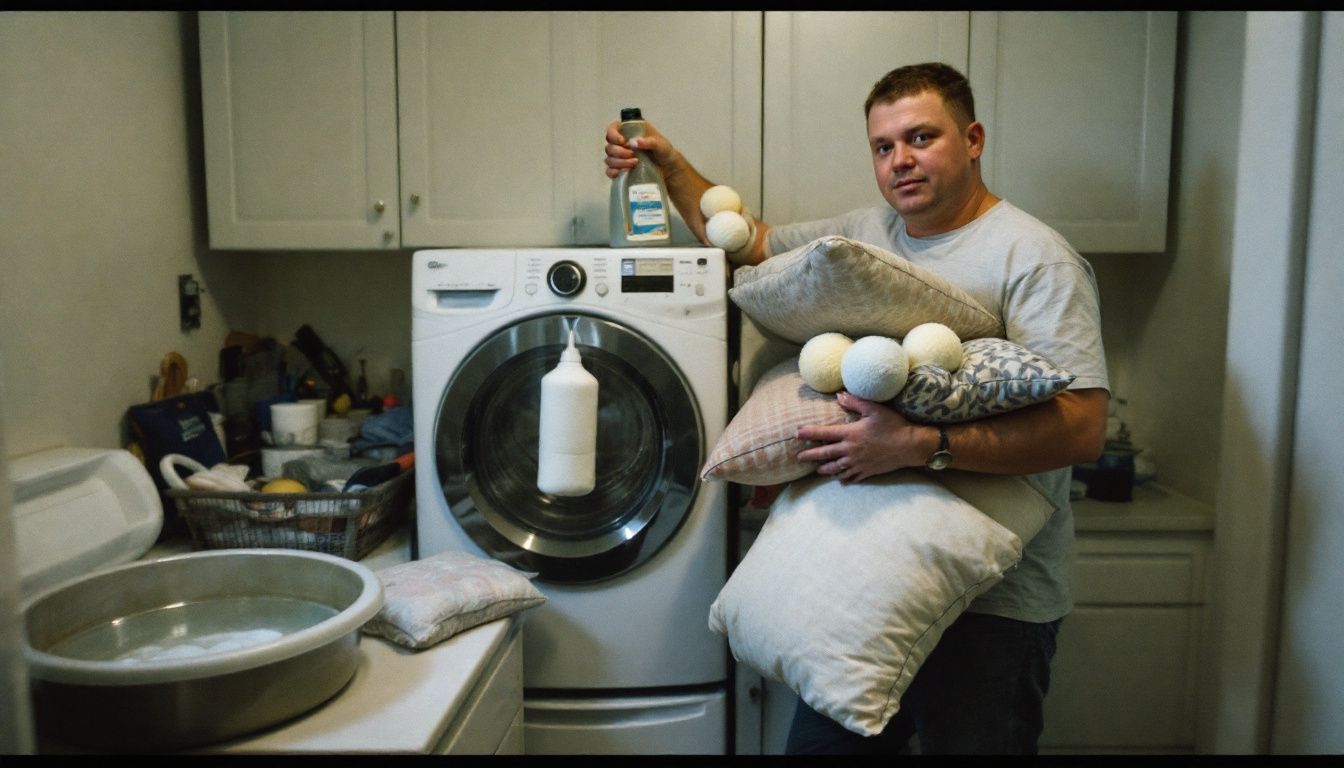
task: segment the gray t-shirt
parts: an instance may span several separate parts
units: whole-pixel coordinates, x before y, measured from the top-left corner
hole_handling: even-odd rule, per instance
[[[1001,321],[1007,339],[1027,348],[1076,375],[1070,389],[1109,388],[1101,335],[1098,291],[1092,268],[1056,231],[1006,201],[1000,201],[984,214],[957,230],[924,239],[909,236],[899,215],[887,205],[860,209],[830,219],[772,227],[769,238],[772,253],[779,254],[825,236],[838,235],[884,248],[938,274],[966,291]],[[1002,582],[975,600],[967,610],[1034,622],[1050,621],[1068,614],[1072,607],[1069,565],[1074,529],[1069,497],[1070,467],[1028,476],[1027,480],[1050,498],[1057,509],[1043,529],[1027,544],[1021,563]]]

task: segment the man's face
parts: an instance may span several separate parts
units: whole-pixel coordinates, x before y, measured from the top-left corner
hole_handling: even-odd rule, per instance
[[[874,104],[868,115],[868,133],[874,172],[882,195],[903,218],[911,235],[926,236],[948,231],[967,222],[962,215],[978,185],[979,177],[972,161],[983,152],[984,134],[980,123],[973,123],[962,131],[939,95],[930,90],[891,102]]]

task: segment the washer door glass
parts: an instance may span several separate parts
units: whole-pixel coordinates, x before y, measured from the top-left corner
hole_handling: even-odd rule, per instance
[[[624,326],[602,318],[574,314],[535,317],[497,331],[469,354],[444,390],[436,422],[436,462],[447,504],[464,531],[492,556],[551,581],[584,582],[610,577],[637,566],[666,544],[690,512],[703,459],[703,433],[698,409],[682,375],[654,342]],[[577,498],[551,495],[537,489],[540,380],[557,365],[572,323],[584,367],[597,378],[599,387],[595,490]]]

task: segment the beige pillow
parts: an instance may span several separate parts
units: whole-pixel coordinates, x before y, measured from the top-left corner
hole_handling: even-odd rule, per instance
[[[757,382],[750,395],[721,434],[702,471],[705,480],[716,479],[761,486],[787,482],[811,473],[816,467],[816,462],[801,462],[796,459],[797,452],[818,443],[796,439],[794,435],[800,426],[842,424],[858,417],[839,406],[834,395],[818,393],[805,383],[798,371],[798,355],[771,367]]]
[[[793,438],[799,426],[840,424],[857,418],[837,404],[835,395],[821,394],[806,385],[798,371],[798,359],[796,355],[766,372],[722,433],[702,470],[702,477],[759,486],[787,482],[811,473],[817,464],[796,461],[797,452],[815,443]],[[890,404],[908,418],[924,423],[958,423],[1010,411],[1049,399],[1068,387],[1075,377],[1015,343],[1001,339],[983,338],[963,342],[963,364],[953,373],[932,365],[921,365],[911,370],[907,384]]]
[[[380,570],[376,573],[384,585],[385,601],[381,609],[363,628],[364,633],[385,638],[405,647],[419,649],[430,647],[463,631],[544,603],[546,598],[530,581],[531,574],[521,572],[502,562],[464,552],[450,551]]]
[[[737,269],[729,296],[739,308],[766,329],[799,345],[822,332],[836,332],[857,338],[868,334],[902,338],[919,323],[936,322],[949,326],[962,340],[1001,335],[1000,322],[970,295],[942,277],[881,248],[839,236],[829,236],[772,257],[758,265]]]
[[[943,632],[977,596],[992,587],[1020,560],[1023,547],[1053,513],[1053,506],[1021,477],[981,476],[945,470],[936,481],[925,471],[901,471],[848,485],[817,475],[791,484],[774,504],[762,530],[710,608],[709,628],[727,637],[734,657],[772,681],[784,683],[812,708],[858,734],[878,734],[899,709],[901,697]],[[987,514],[944,486],[963,484],[968,497],[1000,506],[1004,514]]]

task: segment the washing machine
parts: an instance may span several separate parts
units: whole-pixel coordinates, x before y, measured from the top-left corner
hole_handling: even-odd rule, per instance
[[[698,479],[706,456],[726,424],[728,403],[727,268],[721,249],[698,248],[432,249],[413,253],[412,350],[418,556],[456,549],[495,558],[531,573],[548,602],[527,612],[524,627],[524,740],[527,753],[724,753],[727,747],[729,657],[725,639],[708,630],[708,609],[727,579],[728,518],[725,485]],[[598,381],[595,487],[583,496],[553,496],[537,489],[541,379],[558,364],[571,332],[585,367]]]

